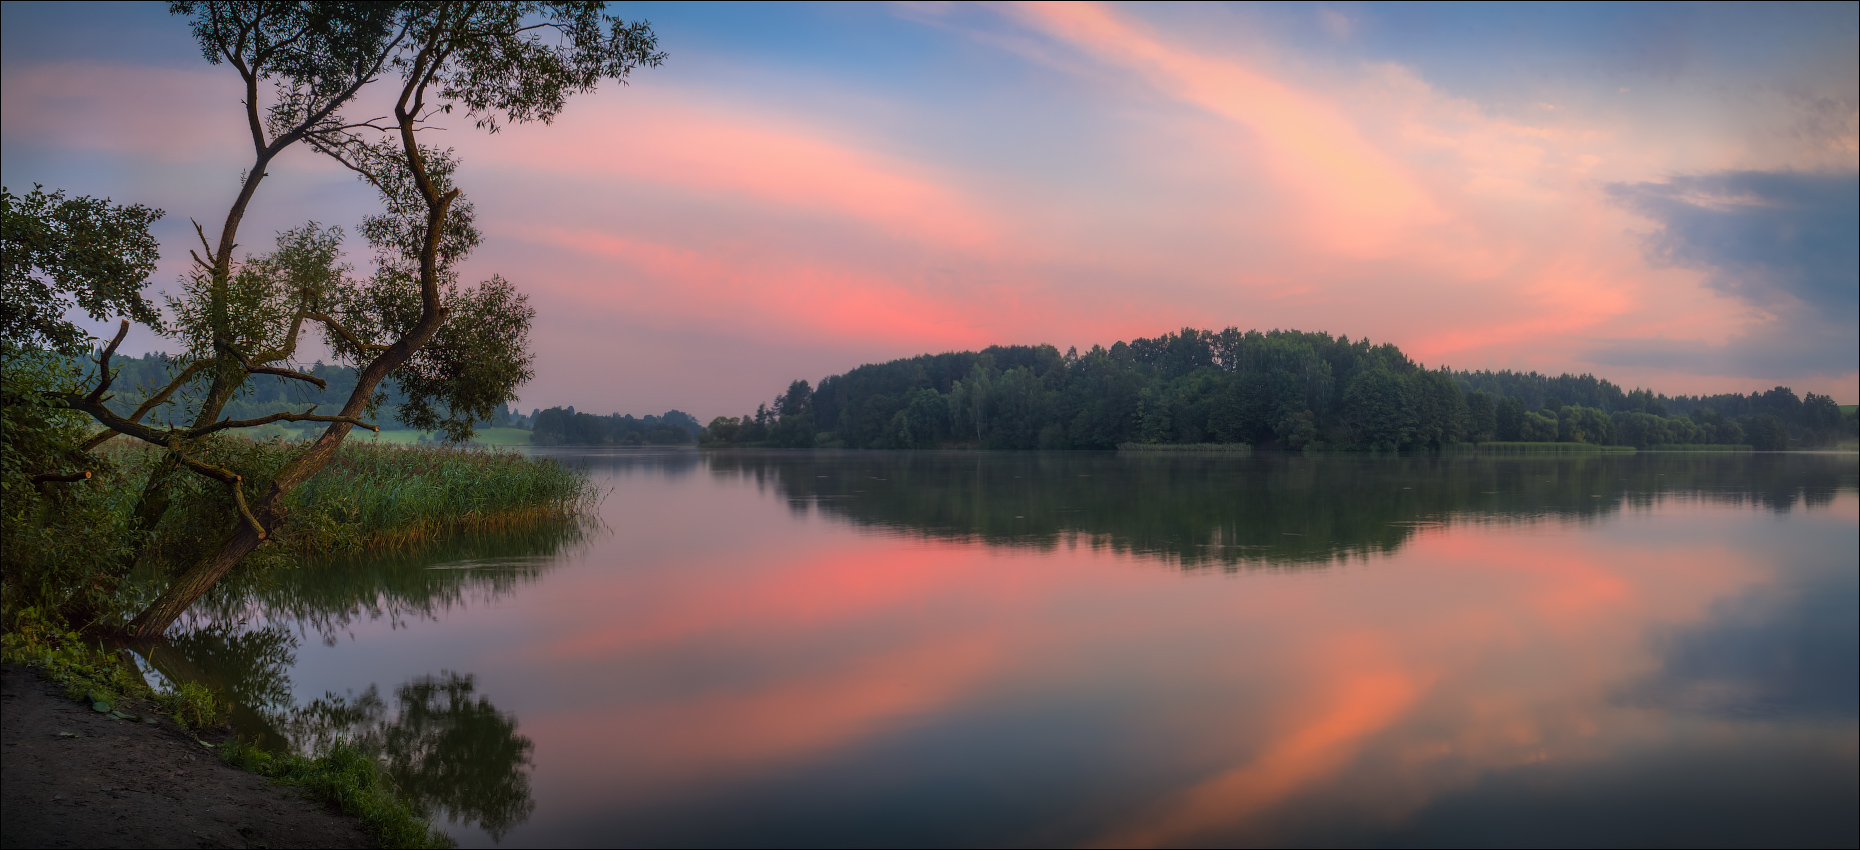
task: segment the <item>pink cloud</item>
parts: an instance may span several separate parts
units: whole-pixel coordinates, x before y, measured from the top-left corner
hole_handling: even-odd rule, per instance
[[[1201,246],[1148,273],[1200,282],[1165,293],[1179,315],[1240,313],[1239,325],[1319,328],[1396,343],[1432,366],[1588,371],[1579,358],[1592,339],[1660,336],[1721,343],[1763,321],[1744,305],[1709,288],[1697,271],[1653,267],[1643,254],[1640,234],[1648,224],[1612,205],[1602,190],[1605,181],[1644,177],[1674,163],[1647,155],[1645,140],[1593,113],[1557,114],[1541,108],[1528,119],[1497,115],[1478,104],[1438,92],[1407,69],[1387,64],[1312,70],[1296,85],[1267,69],[1266,57],[1195,48],[1124,13],[1096,4],[1040,4],[1015,7],[1010,17],[1120,74],[1135,74],[1152,94],[1213,119],[1149,117],[1148,135],[1195,138],[1198,149],[1185,151],[1203,179],[1234,185],[1236,194],[1268,186],[1272,201],[1237,205],[1205,201],[1193,206],[1207,223]],[[1216,248],[1222,231],[1248,241],[1245,252],[1227,254]],[[1666,391],[1698,391],[1709,381],[1667,378]],[[1607,376],[1626,383],[1652,377],[1649,370],[1616,369]],[[1080,85],[1119,98],[1099,77],[1080,74]],[[1188,298],[1198,289],[1202,310]]]
[[[972,327],[972,315],[958,306],[922,297],[891,277],[834,266],[829,258],[811,263],[803,256],[744,262],[722,255],[591,231],[572,231],[555,228],[512,226],[509,235],[599,257],[617,264],[612,270],[613,277],[643,280],[647,285],[627,288],[624,296],[625,308],[659,316],[681,315],[688,321],[715,321],[723,304],[741,318],[780,327],[790,334],[798,330],[846,341],[910,340],[920,345],[987,345],[991,336]]]
[[[710,197],[721,203],[754,202],[776,217],[808,210],[838,216],[844,226],[864,226],[912,241],[983,251],[999,239],[991,210],[968,199],[933,168],[834,137],[822,128],[798,126],[795,121],[702,102],[688,93],[628,90],[624,99],[598,100],[543,132],[512,131],[474,156],[485,164],[531,172],[555,172],[591,180],[619,179],[663,185],[697,198]]]
[[[1026,21],[1107,61],[1137,71],[1158,90],[1241,125],[1259,142],[1257,147],[1241,145],[1236,152],[1262,153],[1267,160],[1258,171],[1302,203],[1310,227],[1307,238],[1329,250],[1358,256],[1379,254],[1408,230],[1436,222],[1441,215],[1427,192],[1405,169],[1362,136],[1358,127],[1331,102],[1300,90],[1233,60],[1208,56],[1169,45],[1137,23],[1122,19],[1097,4],[1041,4],[1020,5],[1017,10]]]
[[[1044,342],[1081,347],[1191,326],[1297,327],[1397,343],[1429,365],[1587,372],[1669,392],[1716,391],[1753,382],[1646,368],[1595,368],[1581,359],[1597,340],[1667,340],[1719,345],[1777,322],[1705,285],[1703,272],[1650,266],[1640,240],[1655,224],[1611,205],[1601,187],[1612,181],[1658,179],[1676,169],[1776,164],[1777,152],[1695,132],[1663,131],[1573,98],[1554,108],[1499,109],[1440,91],[1412,70],[1389,64],[1333,65],[1190,37],[1141,19],[1142,9],[1082,5],[1013,6],[983,44],[1037,53],[1090,133],[1025,125],[997,133],[998,105],[920,106],[975,129],[987,143],[948,153],[845,106],[875,95],[855,85],[776,110],[728,83],[695,85],[654,76],[577,101],[553,126],[517,126],[491,137],[456,128],[430,139],[462,149],[464,187],[477,204],[489,238],[471,274],[502,273],[537,292],[545,312],[535,402],[569,404],[588,392],[617,403],[737,411],[790,380],[923,351]],[[7,143],[150,162],[134,200],[169,208],[172,221],[214,217],[223,198],[172,198],[236,173],[245,142],[231,73],[60,64],[8,70],[3,103]],[[246,245],[307,218],[350,224],[369,211],[368,193],[308,153],[279,164],[249,222]],[[620,319],[673,341],[658,349],[688,372],[673,380],[657,358],[627,357],[590,376],[575,345],[597,344]],[[750,345],[768,386],[748,395],[748,377],[698,374],[714,353],[677,350],[678,338]],[[1819,382],[1778,374],[1773,380],[1849,397],[1860,375]]]
[[[249,156],[250,145],[239,105],[243,93],[237,77],[220,69],[198,71],[69,63],[9,69],[0,85],[0,126],[7,142],[85,149],[173,163]]]

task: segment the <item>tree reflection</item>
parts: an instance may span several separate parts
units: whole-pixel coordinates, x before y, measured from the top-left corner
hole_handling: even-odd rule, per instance
[[[290,675],[299,641],[296,634],[277,626],[252,629],[217,622],[163,642],[132,644],[126,647],[162,677],[173,683],[199,683],[229,704],[231,724],[247,739],[271,751],[287,749],[291,743],[278,729],[279,720],[287,715],[294,707]]]
[[[184,634],[168,642],[126,646],[159,674],[172,682],[204,685],[229,702],[233,725],[245,739],[274,752],[291,750],[312,755],[326,752],[337,743],[348,743],[374,755],[401,794],[424,816],[443,814],[457,822],[478,826],[497,839],[528,818],[533,808],[528,774],[532,764],[533,742],[517,732],[517,719],[475,692],[474,677],[450,672],[414,678],[395,689],[391,708],[374,685],[352,698],[330,694],[301,707],[294,702],[290,675],[299,638],[289,630],[277,627],[249,629],[216,624]]]
[[[1190,569],[1315,564],[1395,550],[1429,526],[1458,522],[1532,522],[1550,518],[1585,520],[1671,496],[1753,505],[1785,513],[1798,505],[1827,505],[1838,490],[1856,488],[1856,468],[1851,456],[1654,453],[1576,457],[1398,456],[1262,454],[1251,457],[1070,452],[720,452],[706,455],[712,475],[742,478],[781,493],[796,511],[814,510],[861,525],[885,527],[936,537],[1045,549],[1081,543],[1165,560]]]
[[[376,756],[401,793],[425,817],[444,813],[454,821],[482,828],[496,840],[527,819],[534,808],[529,781],[534,743],[517,732],[516,716],[499,711],[487,698],[475,695],[474,677],[447,671],[438,676],[418,677],[396,688],[392,713],[373,685],[353,699],[331,694],[291,713],[282,724],[300,748],[317,753],[338,742],[348,742]]]
[[[296,561],[246,575],[231,576],[191,610],[185,623],[200,624],[258,621],[291,622],[301,631],[315,631],[328,644],[357,622],[386,620],[397,629],[415,620],[435,620],[453,609],[490,603],[537,579],[601,530],[598,520],[587,518],[542,524],[515,531],[474,533],[415,549]]]

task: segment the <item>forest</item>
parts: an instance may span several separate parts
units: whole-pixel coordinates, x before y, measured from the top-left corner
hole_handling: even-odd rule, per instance
[[[1179,332],[1062,353],[1052,346],[994,346],[983,350],[924,355],[856,368],[821,380],[817,388],[800,379],[752,414],[712,419],[703,442],[719,446],[875,448],[1106,449],[1129,443],[1238,443],[1277,449],[1424,450],[1487,442],[1576,443],[1606,446],[1749,446],[1758,450],[1827,447],[1856,437],[1856,419],[1827,396],[1779,387],[1747,395],[1669,396],[1619,386],[1597,376],[1427,369],[1394,346],[1316,332],[1183,329]]]
[[[222,411],[224,418],[247,419],[287,410],[299,413],[316,406],[326,412],[340,407],[357,385],[357,372],[353,367],[319,361],[303,371],[326,382],[322,390],[306,383],[267,375],[254,375],[244,391],[227,402]],[[171,381],[176,370],[175,358],[163,353],[151,353],[136,357],[119,355],[111,358],[111,368],[117,373],[112,397],[104,403],[120,415],[128,415],[154,391]],[[376,423],[384,428],[406,428],[397,414],[409,399],[394,380],[385,380],[376,396]],[[482,425],[493,427],[527,427],[529,420],[502,404]],[[158,408],[148,416],[153,425],[169,426],[168,415],[183,415],[190,409],[185,405]],[[94,371],[95,365],[79,358],[73,364],[80,368],[87,365]]]
[[[577,411],[574,406],[536,409],[524,415],[503,404],[479,426],[515,428],[531,431],[531,442],[538,445],[688,445],[697,442],[703,429],[696,416],[677,410],[641,417],[616,413],[604,416]],[[247,392],[227,402],[223,414],[234,419],[254,418],[281,411],[303,412],[313,407],[336,408],[354,389],[357,374],[352,367],[318,362],[304,371],[327,382],[324,390],[299,382],[261,375],[253,377]],[[152,388],[163,386],[172,376],[175,364],[169,355],[151,353],[140,357],[116,356],[111,361],[120,390],[105,404],[125,416],[147,398]],[[406,428],[396,413],[407,402],[404,392],[390,378],[378,393],[376,423],[385,428]],[[167,424],[158,411],[155,415],[159,424]]]
[[[662,416],[647,415],[642,418],[619,414],[601,416],[578,412],[572,405],[566,408],[558,407],[533,412],[524,425],[531,429],[531,442],[538,445],[688,445],[696,442],[702,430],[699,421],[691,415],[677,410],[670,410]]]

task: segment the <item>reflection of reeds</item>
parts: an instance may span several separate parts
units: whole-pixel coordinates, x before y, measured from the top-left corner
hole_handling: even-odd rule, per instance
[[[1630,446],[1609,446],[1586,443],[1564,442],[1509,442],[1493,441],[1476,444],[1476,452],[1493,454],[1585,454],[1608,453],[1633,453],[1637,450]]]
[[[1204,443],[1184,444],[1138,443],[1119,443],[1117,449],[1121,452],[1212,453],[1247,455],[1253,454],[1254,447],[1246,443]]]
[[[252,576],[231,575],[189,613],[200,622],[283,622],[329,637],[359,620],[383,619],[396,624],[412,619],[431,619],[454,608],[491,602],[538,578],[602,528],[596,518],[585,516],[539,522],[526,527],[468,531],[416,548],[388,549],[300,559],[293,566]]]
[[[427,545],[460,531],[519,531],[577,516],[598,497],[587,473],[547,458],[532,458],[505,452],[352,443],[343,445],[335,460],[312,480],[291,494],[293,521],[281,539],[289,548],[304,552],[368,549],[391,549]]]

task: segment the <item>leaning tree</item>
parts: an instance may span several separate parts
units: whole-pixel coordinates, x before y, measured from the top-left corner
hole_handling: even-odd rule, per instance
[[[112,382],[109,360],[129,327],[126,321],[103,351],[96,383],[88,392],[61,393],[62,402],[104,426],[88,448],[120,434],[163,448],[134,512],[132,530],[145,533],[168,511],[168,478],[185,470],[218,481],[229,489],[237,516],[227,532],[128,625],[131,636],[156,638],[286,520],[285,496],[326,467],[350,430],[374,409],[382,382],[392,378],[408,399],[397,412],[404,423],[464,439],[531,374],[526,337],[532,312],[521,294],[500,277],[469,288],[458,283],[456,264],[480,241],[471,211],[454,182],[457,163],[450,151],[422,143],[421,132],[450,117],[494,133],[507,122],[552,121],[570,96],[664,60],[649,25],[608,16],[601,2],[176,2],[170,8],[187,17],[209,63],[231,65],[244,83],[244,111],[254,153],[215,242],[196,224],[200,247],[182,291],[169,298],[173,334],[187,345],[171,381],[127,416],[106,407]],[[311,224],[280,235],[276,251],[234,262],[238,227],[277,156],[299,143],[336,160],[378,191],[384,208],[360,228],[376,251],[374,273],[358,278],[340,259],[340,231]],[[286,412],[242,421],[221,417],[226,404],[257,375],[324,386],[322,379],[293,367],[299,337],[310,326],[318,327],[336,357],[357,364],[356,387],[336,413]],[[217,433],[281,421],[324,423],[326,429],[251,493],[242,475],[203,456],[202,446]],[[361,120],[344,117],[382,79],[398,81],[386,116]],[[197,405],[190,424],[159,427],[143,419],[187,391]]]

